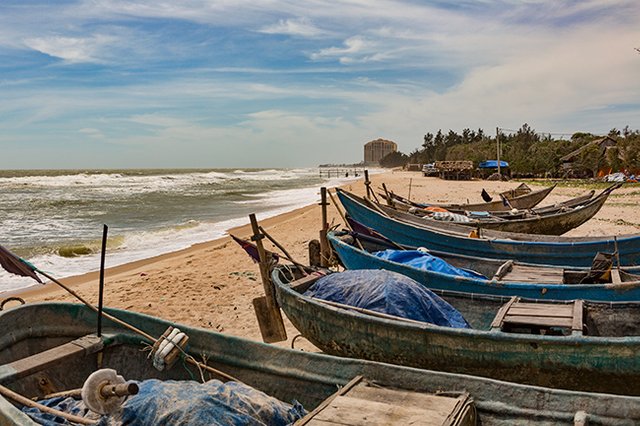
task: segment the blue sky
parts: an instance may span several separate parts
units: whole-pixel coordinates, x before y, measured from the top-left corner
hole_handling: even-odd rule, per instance
[[[111,0],[45,1],[1,0],[0,5],[0,168],[252,167],[295,167],[363,160],[363,143],[379,137],[394,140],[406,154],[420,146],[424,133],[469,127],[493,133],[496,127],[516,129],[526,122],[539,132],[566,133],[581,131],[600,133],[627,125],[640,130],[640,54],[633,49],[640,46],[640,6],[636,0],[584,1],[379,1],[204,0],[162,1]]]

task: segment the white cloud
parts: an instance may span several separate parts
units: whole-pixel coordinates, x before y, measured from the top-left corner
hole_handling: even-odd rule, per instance
[[[270,34],[280,34],[307,37],[316,37],[327,34],[305,18],[301,18],[299,19],[291,19],[281,20],[276,24],[266,26],[259,30],[259,32]]]
[[[343,63],[364,62],[379,59],[381,55],[379,53],[375,53],[375,46],[370,42],[359,36],[355,36],[347,39],[343,42],[344,47],[331,47],[323,49],[310,55],[311,59],[316,61],[336,59]]]
[[[99,54],[102,48],[115,43],[116,39],[114,37],[102,35],[95,35],[91,37],[48,36],[28,38],[24,40],[24,44],[30,48],[52,57],[59,58],[72,63],[87,62],[100,62]]]

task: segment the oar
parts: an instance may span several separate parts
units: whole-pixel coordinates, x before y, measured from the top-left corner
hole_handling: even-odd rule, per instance
[[[253,299],[253,304],[261,333],[264,342],[271,343],[287,340],[287,335],[282,316],[276,299],[274,286],[270,278],[270,263],[262,243],[264,236],[259,229],[255,214],[250,214],[249,218],[251,223],[253,234],[251,238],[258,247],[260,272],[265,296]]]

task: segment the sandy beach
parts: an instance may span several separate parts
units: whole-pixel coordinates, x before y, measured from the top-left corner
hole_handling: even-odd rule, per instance
[[[229,236],[183,250],[111,268],[106,271],[105,305],[154,315],[173,321],[257,340],[262,340],[253,310],[252,299],[263,294],[258,267]],[[371,176],[372,187],[377,188],[384,182],[389,189],[406,197],[411,186],[411,200],[436,202],[481,202],[480,192],[484,188],[492,195],[518,186],[518,181],[503,182],[489,181],[445,181],[431,177],[424,177],[418,172],[391,171]],[[270,235],[282,244],[296,260],[306,264],[308,257],[308,242],[317,239],[321,224],[321,210],[319,205],[311,205],[260,222]],[[634,186],[627,186],[614,192],[600,212],[588,222],[565,235],[618,235],[638,232],[640,224],[636,211],[640,195]],[[74,297],[52,284],[46,284],[16,294],[29,303],[44,301],[75,301]],[[97,303],[98,285],[98,272],[66,278],[62,281],[90,301]],[[588,192],[584,187],[557,187],[541,205],[551,204]],[[247,225],[232,229],[229,233],[246,238],[252,234],[247,219]],[[289,340],[278,345],[291,347],[291,341],[299,332],[285,319]],[[347,190],[364,195],[364,184],[361,180],[345,186]],[[338,224],[342,221],[335,207],[329,206],[329,224]],[[298,340],[295,346],[308,350],[314,350],[310,345]],[[274,251],[278,250],[267,242],[266,247]],[[8,297],[9,293],[3,293],[0,298]]]

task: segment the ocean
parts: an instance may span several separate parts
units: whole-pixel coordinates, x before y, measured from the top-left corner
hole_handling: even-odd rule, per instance
[[[320,186],[333,187],[357,178],[353,175],[328,178],[320,176],[318,168],[296,169],[100,170],[83,171],[73,170],[36,170],[0,171],[0,244],[56,278],[72,276],[99,269],[103,223],[109,227],[106,262],[106,268],[180,249],[224,236],[229,229],[247,223],[249,214],[254,213],[261,219],[318,202]],[[37,285],[35,281],[0,270],[0,293]]]

